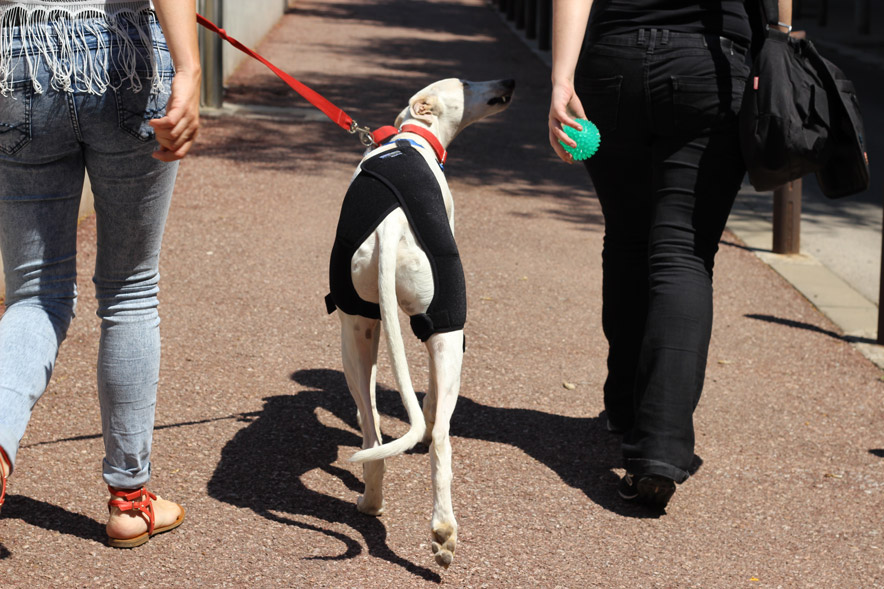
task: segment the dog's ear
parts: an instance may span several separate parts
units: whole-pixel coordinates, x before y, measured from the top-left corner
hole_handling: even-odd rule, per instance
[[[401,127],[403,122],[409,113],[411,107],[405,107],[399,114],[396,118],[393,124],[397,129]]]
[[[438,96],[433,94],[415,96],[410,102],[409,109],[411,116],[416,119],[431,125],[434,117],[438,117],[442,113],[443,105]]]

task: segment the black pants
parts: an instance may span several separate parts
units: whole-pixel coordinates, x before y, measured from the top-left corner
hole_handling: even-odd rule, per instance
[[[749,69],[745,61],[746,49],[728,39],[710,35],[677,33],[664,30],[644,30],[631,34],[602,37],[586,47],[576,70],[575,87],[588,116],[600,129],[602,147],[586,164],[601,205],[605,221],[603,261],[603,329],[609,344],[608,374],[604,389],[605,410],[612,424],[626,431],[623,447],[627,470],[635,474],[659,474],[680,482],[688,478],[694,455],[693,413],[702,392],[712,321],[712,269],[717,246],[746,169],[739,150],[736,120]]]

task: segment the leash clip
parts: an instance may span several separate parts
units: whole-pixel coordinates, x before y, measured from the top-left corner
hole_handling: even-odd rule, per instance
[[[360,127],[355,120],[352,121],[348,132],[351,134],[358,134],[362,144],[367,147],[372,147],[375,143],[370,127]]]

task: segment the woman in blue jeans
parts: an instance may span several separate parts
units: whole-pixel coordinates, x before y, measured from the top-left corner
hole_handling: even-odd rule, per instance
[[[184,509],[147,491],[160,355],[159,320],[157,310],[159,252],[179,160],[188,153],[198,129],[200,76],[194,0],[0,0],[0,246],[5,274],[5,311],[0,322],[0,506],[4,500],[8,475],[15,470],[18,447],[34,406],[48,385],[59,348],[74,315],[76,299],[76,233],[84,173],[88,173],[94,197],[97,227],[97,255],[93,278],[101,321],[97,376],[104,444],[103,477],[110,491],[107,539],[113,547],[137,547],[155,534],[176,528],[184,518]]]
[[[647,0],[558,0],[554,1],[552,94],[549,118],[549,143],[564,162],[573,162],[558,141],[576,145],[563,132],[562,125],[580,128],[573,118],[587,118],[596,124],[601,134],[601,149],[585,163],[602,208],[605,224],[603,252],[603,330],[609,345],[604,401],[609,430],[622,432],[626,473],[619,485],[620,497],[659,508],[665,507],[679,484],[689,477],[694,459],[693,413],[701,396],[712,324],[712,271],[720,237],[745,172],[738,141],[737,116],[749,70],[746,58],[752,35],[748,13],[759,9],[753,0]],[[780,15],[785,24],[791,22],[791,0],[780,0]]]

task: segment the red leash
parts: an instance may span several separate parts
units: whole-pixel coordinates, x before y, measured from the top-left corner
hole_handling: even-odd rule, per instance
[[[352,117],[318,93],[302,83],[270,62],[262,56],[227,34],[225,30],[219,27],[201,15],[197,14],[197,22],[202,26],[215,33],[240,51],[262,63],[272,71],[292,89],[321,111],[340,127],[352,134],[358,133],[361,141],[365,146],[378,145],[400,132],[409,132],[414,133],[429,141],[440,163],[444,164],[447,157],[447,153],[438,140],[430,131],[422,127],[414,125],[404,125],[401,131],[391,126],[382,127],[373,132],[367,127],[360,127]]]
[[[196,14],[197,22],[204,27],[213,32],[239,50],[265,65],[296,92],[321,111],[339,126],[352,134],[359,133],[361,140],[368,145],[367,141],[373,142],[372,134],[368,128],[360,128],[352,118],[341,109],[313,90],[274,65],[259,54],[228,35],[226,31],[199,14]]]

